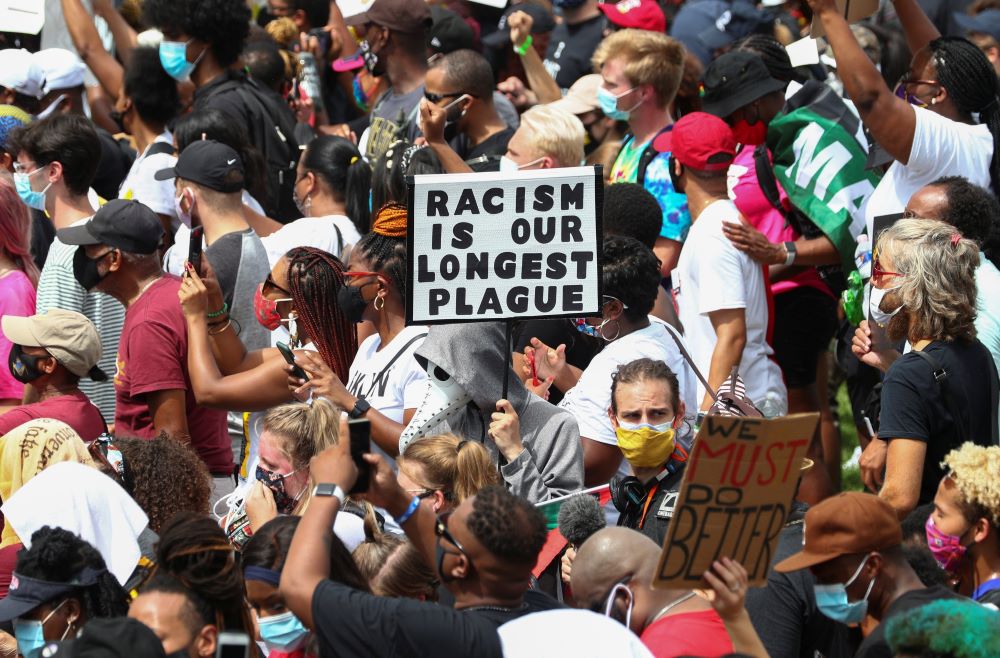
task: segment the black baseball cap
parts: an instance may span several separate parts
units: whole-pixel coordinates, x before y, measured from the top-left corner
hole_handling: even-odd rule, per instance
[[[64,244],[80,246],[102,244],[117,248],[127,253],[140,254],[152,254],[159,248],[161,237],[164,231],[162,224],[156,213],[138,201],[123,199],[114,199],[103,205],[87,223],[59,230],[57,236]]]
[[[712,62],[706,70],[703,79],[704,93],[702,99],[702,107],[704,111],[724,119],[740,108],[772,92],[784,89],[787,84],[771,77],[764,62],[757,54],[744,51],[732,51],[722,55]]]
[[[47,645],[42,653],[47,658],[131,658],[135,657],[150,658],[166,658],[162,642],[151,629],[135,619],[127,617],[115,618],[98,618],[89,620],[76,639],[54,643]]]
[[[428,50],[438,53],[447,54],[458,50],[475,48],[475,35],[471,27],[455,12],[440,6],[431,6],[430,11],[432,19],[432,24],[427,34],[426,43]]]
[[[157,180],[166,180],[178,177],[222,193],[234,193],[242,190],[245,185],[245,175],[242,161],[238,153],[227,145],[211,140],[199,140],[188,145],[181,153],[175,166],[158,171],[153,177]]]
[[[529,2],[526,2],[509,6],[504,12],[500,19],[496,30],[482,38],[483,45],[492,48],[501,48],[510,42],[510,29],[507,24],[510,15],[517,11],[522,11],[528,14],[532,19],[531,34],[541,34],[550,32],[555,26],[555,21],[551,13],[543,7]]]
[[[107,571],[88,568],[83,569],[78,575],[69,582],[53,582],[29,577],[13,572],[7,596],[0,601],[0,622],[6,622],[25,615],[41,605],[51,602],[64,595],[95,584],[99,576]]]

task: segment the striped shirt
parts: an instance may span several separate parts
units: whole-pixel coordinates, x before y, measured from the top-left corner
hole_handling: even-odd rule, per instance
[[[64,244],[57,237],[53,242],[40,277],[37,292],[37,313],[42,314],[53,308],[75,311],[83,314],[94,323],[101,339],[102,355],[98,365],[110,378],[105,382],[95,382],[85,377],[80,380],[80,388],[100,410],[107,424],[113,423],[115,416],[115,389],[113,379],[116,369],[116,355],[125,315],[125,309],[116,299],[102,293],[85,291],[74,276],[73,261],[77,247]],[[86,218],[72,225],[79,225],[90,220]]]

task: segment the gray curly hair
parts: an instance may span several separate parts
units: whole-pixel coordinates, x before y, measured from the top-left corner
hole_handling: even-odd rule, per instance
[[[962,236],[954,227],[942,221],[916,218],[906,218],[898,221],[879,236],[878,246],[880,253],[890,259],[894,269],[902,274],[897,292],[909,314],[908,338],[911,343],[925,339],[947,341],[958,339],[971,340],[976,338],[975,326],[977,293],[975,271],[980,261],[979,250],[975,242]]]

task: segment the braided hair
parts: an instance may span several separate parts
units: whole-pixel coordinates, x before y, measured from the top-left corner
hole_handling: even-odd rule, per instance
[[[980,122],[987,126],[993,138],[993,153],[990,168],[990,176],[994,193],[1000,192],[1000,83],[994,68],[981,50],[966,39],[957,37],[940,37],[930,42],[929,46],[937,72],[937,79],[946,90],[958,109],[965,114],[978,113]]]
[[[382,230],[379,219],[384,215],[386,210],[391,210],[395,204],[389,204],[381,210],[375,222],[372,232],[363,236],[356,246],[359,251],[369,262],[372,270],[384,275],[389,279],[399,292],[401,298],[405,301],[406,289],[406,267],[407,253],[405,228],[401,236],[393,231]]]
[[[79,600],[85,617],[83,623],[95,618],[109,618],[125,616],[128,611],[129,597],[117,580],[107,569],[104,558],[92,545],[66,529],[44,526],[31,535],[31,548],[18,553],[15,571],[18,575],[53,582],[71,582],[86,568],[101,571],[94,584],[76,589],[70,596]]]
[[[164,525],[156,549],[157,573],[165,572],[178,580],[209,604],[215,613],[213,621],[220,631],[230,630],[253,635],[253,625],[246,606],[243,579],[237,564],[236,554],[222,529],[209,517],[191,512],[182,512],[177,514]]]
[[[771,77],[781,81],[787,84],[798,77],[793,67],[786,49],[771,35],[755,33],[751,34],[736,42],[733,50],[751,52],[758,55],[764,63]]]
[[[357,351],[357,329],[355,324],[347,319],[337,300],[338,292],[345,284],[343,273],[345,268],[338,258],[322,250],[311,247],[297,247],[287,252],[289,290],[300,321],[319,352],[323,360],[345,383],[348,379],[350,366]]]

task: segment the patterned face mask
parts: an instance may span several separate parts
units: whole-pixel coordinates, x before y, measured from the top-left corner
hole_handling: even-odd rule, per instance
[[[287,493],[285,486],[285,480],[297,472],[296,470],[286,474],[279,474],[275,472],[258,465],[256,469],[256,479],[262,482],[273,494],[277,510],[281,514],[290,514],[294,509],[299,499],[302,495],[306,488],[305,486],[294,498]]]

